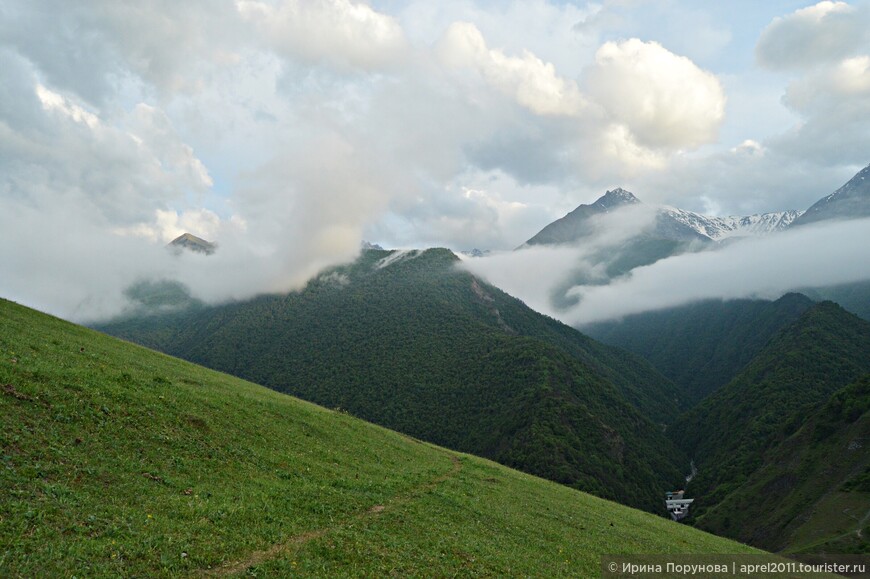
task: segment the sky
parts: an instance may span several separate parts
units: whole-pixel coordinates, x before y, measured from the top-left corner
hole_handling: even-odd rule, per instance
[[[200,298],[217,301],[297,288],[324,267],[353,259],[364,239],[388,247],[515,248],[554,219],[620,185],[644,200],[720,216],[805,208],[840,186],[870,161],[870,2],[618,0],[600,2],[459,0],[248,0],[128,1],[0,0],[0,295],[77,321],[111,317],[125,307],[124,289],[141,279],[178,279]],[[170,256],[161,246],[186,231],[220,244],[215,256]]]

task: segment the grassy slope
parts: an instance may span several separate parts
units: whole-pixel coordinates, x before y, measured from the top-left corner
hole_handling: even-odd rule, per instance
[[[662,493],[682,481],[688,459],[663,435],[661,427],[647,419],[648,412],[665,421],[673,386],[641,359],[597,343],[563,324],[532,311],[521,302],[455,268],[458,259],[445,248],[410,254],[382,268],[379,261],[400,256],[386,251],[365,251],[357,262],[320,275],[302,291],[165,316],[132,319],[102,327],[105,331],[332,408],[340,407],[360,417],[441,445],[490,458],[515,468],[650,511],[660,511]]]
[[[0,300],[0,416],[4,425],[0,439],[0,576],[84,574],[88,576],[218,574],[241,573],[252,566],[263,572],[315,574],[399,574],[595,575],[601,553],[682,552],[748,552],[747,547],[467,455],[453,453],[240,380],[162,355]]]

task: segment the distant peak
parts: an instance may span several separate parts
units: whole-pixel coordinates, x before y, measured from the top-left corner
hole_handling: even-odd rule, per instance
[[[617,188],[615,189],[606,191],[605,195],[598,199],[595,204],[609,208],[621,205],[641,203],[632,193],[622,188]]]
[[[206,241],[190,233],[186,232],[174,239],[171,243],[179,243],[183,241],[201,242],[206,243]]]
[[[361,251],[376,250],[382,251],[385,249],[378,244],[374,244],[365,240],[361,240]]]
[[[209,255],[213,253],[217,247],[215,243],[207,241],[190,233],[184,233],[168,243],[168,247],[172,248],[178,252],[185,249]]]

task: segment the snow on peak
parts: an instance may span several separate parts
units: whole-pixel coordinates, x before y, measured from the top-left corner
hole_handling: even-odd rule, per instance
[[[639,201],[632,193],[622,188],[618,188],[607,191],[603,197],[598,201],[605,200],[624,203],[638,203]]]
[[[743,216],[711,217],[672,207],[664,207],[663,211],[672,218],[702,234],[714,240],[721,240],[727,238],[765,235],[774,232],[783,230],[804,212],[793,210]]]
[[[382,269],[391,265],[399,261],[413,259],[420,256],[426,250],[414,249],[408,250],[395,250],[385,257],[377,261],[374,265],[374,269]]]

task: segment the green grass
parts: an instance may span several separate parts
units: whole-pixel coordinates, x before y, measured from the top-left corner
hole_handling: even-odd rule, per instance
[[[794,532],[788,552],[799,553],[831,552],[856,553],[867,552],[867,541],[866,530],[870,516],[868,509],[868,498],[865,493],[853,492],[837,492],[827,495],[813,507],[811,517]]]
[[[473,575],[597,576],[601,553],[751,553],[748,547],[520,473],[485,460],[441,449],[244,381],[165,356],[0,300],[0,576],[182,576],[208,574],[302,575]]]

